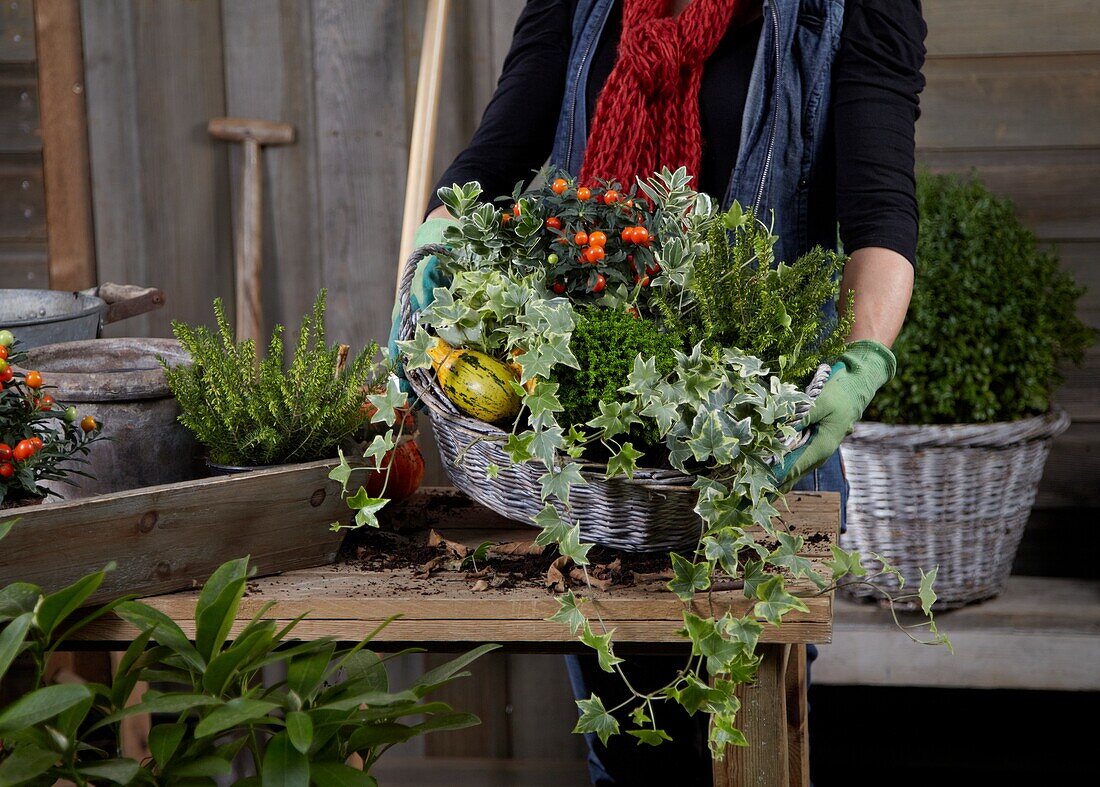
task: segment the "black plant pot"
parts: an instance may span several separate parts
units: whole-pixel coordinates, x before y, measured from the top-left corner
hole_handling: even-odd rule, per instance
[[[207,458],[206,463],[211,476],[228,476],[257,470],[272,469],[281,465],[243,466],[226,465],[217,463]]]

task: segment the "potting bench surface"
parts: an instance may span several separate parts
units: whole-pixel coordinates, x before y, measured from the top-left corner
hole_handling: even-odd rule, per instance
[[[333,565],[292,571],[251,581],[238,614],[239,626],[245,625],[265,602],[277,602],[267,616],[286,622],[304,613],[309,615],[295,630],[300,638],[329,636],[356,642],[382,621],[398,615],[376,638],[377,642],[453,644],[457,649],[474,642],[497,642],[514,650],[584,650],[563,625],[545,620],[559,608],[554,595],[538,580],[516,586],[476,590],[465,572],[445,571],[427,576],[415,568],[368,570],[353,562],[339,562]],[[394,510],[388,519],[402,535],[432,528],[446,538],[473,548],[484,542],[530,542],[538,531],[501,518],[449,489],[429,489]],[[575,593],[590,596],[606,627],[616,629],[616,642],[640,644],[685,643],[677,631],[682,628],[682,604],[659,579],[642,585],[618,586],[591,593],[574,583]],[[830,493],[799,493],[791,495],[781,523],[805,538],[804,556],[815,562],[828,559],[837,533],[838,496]],[[833,595],[821,595],[807,579],[791,580],[792,593],[802,596],[810,611],[789,613],[780,628],[766,626],[762,641],[795,644],[830,642]],[[736,583],[699,596],[694,605],[700,614],[720,616],[728,610],[740,617],[753,606]],[[192,635],[197,590],[147,597],[144,601],[168,614]],[[128,642],[133,632],[122,622],[114,618],[95,625],[83,636],[99,641]]]
[[[367,570],[351,561],[330,566],[292,571],[251,582],[238,614],[238,627],[245,625],[265,602],[277,602],[267,616],[284,622],[308,612],[295,631],[299,638],[330,636],[343,640],[358,640],[391,616],[398,616],[374,640],[385,648],[414,643],[437,650],[464,649],[473,643],[499,642],[507,649],[531,652],[585,652],[562,624],[545,621],[559,607],[552,593],[539,582],[476,591],[464,572],[443,572],[424,577],[416,568]],[[792,592],[803,597],[809,612],[789,614],[780,628],[765,626],[757,685],[740,689],[742,727],[753,746],[732,750],[715,769],[715,784],[808,785],[808,752],[806,716],[805,643],[831,640],[833,605],[832,594],[820,595],[807,580],[791,581]],[[658,581],[588,593],[578,586],[574,592],[592,597],[591,617],[597,610],[606,627],[614,628],[620,654],[680,646],[683,604]],[[432,529],[446,538],[474,548],[483,542],[529,542],[536,531],[497,516],[450,490],[427,489],[391,512],[389,522],[400,534]],[[838,532],[839,500],[834,493],[793,493],[780,522],[805,539],[804,556],[815,562],[827,559]],[[729,610],[740,617],[752,607],[739,587],[718,588],[699,597],[694,605],[701,614],[719,616]],[[196,590],[144,598],[178,622],[185,632],[194,634]],[[95,623],[81,634],[87,644],[107,645],[128,643],[134,632],[122,621],[111,618]]]

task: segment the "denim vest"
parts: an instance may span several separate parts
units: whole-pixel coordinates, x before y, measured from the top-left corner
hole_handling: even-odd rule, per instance
[[[738,159],[722,201],[726,207],[734,200],[755,208],[765,222],[773,212],[779,237],[776,247],[777,260],[792,261],[815,245],[836,247],[835,174],[830,111],[831,71],[840,40],[844,14],[844,0],[764,0],[764,23],[747,97]],[[573,21],[573,37],[565,95],[549,162],[576,175],[584,158],[588,126],[585,97],[591,59],[615,0],[580,0]]]

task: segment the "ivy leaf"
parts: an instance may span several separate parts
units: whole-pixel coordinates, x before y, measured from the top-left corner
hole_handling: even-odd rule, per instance
[[[638,739],[640,744],[644,743],[653,746],[658,746],[663,742],[672,740],[671,736],[663,730],[651,728],[644,728],[640,729],[628,730],[627,734],[632,736]]]
[[[602,439],[610,440],[619,435],[628,432],[631,426],[640,422],[634,412],[634,402],[623,403],[602,401],[598,403],[600,414],[587,422],[588,426],[600,430]]]
[[[760,585],[768,580],[768,575],[764,570],[764,564],[762,560],[750,560],[745,562],[742,575],[744,586],[744,593],[747,598],[755,598]]]
[[[753,656],[764,627],[752,616],[747,615],[740,618],[734,618],[726,615],[722,620],[723,630],[731,641],[741,644],[744,655]]]
[[[624,475],[628,478],[633,478],[637,465],[637,460],[643,456],[643,452],[636,450],[630,442],[625,442],[618,452],[611,456],[607,465],[606,477],[611,478],[620,475]]]
[[[712,532],[703,538],[704,555],[708,561],[716,562],[726,574],[733,578],[738,577],[738,556],[740,549],[740,543],[733,528],[727,527]]]
[[[584,566],[589,564],[587,555],[593,544],[580,542],[580,525],[573,525],[557,543],[559,553],[571,559],[579,566]]]
[[[393,424],[396,420],[396,411],[407,404],[408,397],[407,393],[401,390],[400,382],[394,374],[388,378],[386,391],[382,394],[368,395],[367,399],[375,409],[370,418],[370,423],[382,423]]]
[[[920,572],[921,576],[918,593],[921,603],[923,613],[931,618],[933,605],[937,599],[937,595],[934,590],[933,585],[938,573],[938,565],[926,574],[921,567]]]
[[[848,552],[835,545],[829,545],[834,559],[823,564],[831,570],[834,581],[846,576],[866,576],[867,570],[861,565],[859,551]]]
[[[521,464],[528,461],[534,457],[531,448],[535,436],[534,432],[528,431],[518,434],[509,434],[502,449],[507,453],[514,464]]]
[[[592,694],[588,700],[577,700],[576,704],[582,713],[573,731],[575,733],[594,733],[605,746],[611,736],[619,733],[619,723],[606,709],[598,696]]]
[[[659,432],[662,436],[670,432],[679,418],[679,412],[676,405],[658,398],[653,398],[641,411],[641,415],[649,417],[656,421]]]
[[[678,688],[672,687],[668,693],[669,697],[680,704],[690,716],[701,710],[709,713],[713,713],[724,707],[730,698],[727,693],[718,688],[710,686],[693,673],[685,675],[684,685]]]
[[[329,472],[328,478],[335,481],[340,484],[343,493],[347,491],[347,484],[353,471],[350,465],[347,461],[342,449],[338,449],[340,463]]]
[[[357,527],[367,526],[374,527],[379,527],[379,522],[377,518],[377,512],[387,505],[389,501],[383,498],[372,498],[367,495],[365,488],[361,487],[354,497],[348,499],[349,506],[357,510],[353,521]]]
[[[631,714],[631,721],[640,727],[652,721],[646,710],[646,704],[643,702],[634,708]]]
[[[409,369],[432,368],[433,360],[428,350],[433,348],[437,339],[427,332],[422,326],[418,326],[412,340],[397,341],[397,347],[405,356],[404,368]]]
[[[802,600],[788,593],[785,589],[782,576],[774,576],[759,586],[756,591],[756,597],[758,601],[754,608],[754,613],[757,617],[761,617],[776,626],[780,625],[783,616],[789,612],[795,610],[807,613],[808,609]]]
[[[383,470],[387,468],[381,463],[385,455],[395,447],[392,430],[390,430],[384,435],[376,435],[364,452],[364,458],[370,460],[370,466],[376,470]]]
[[[560,609],[546,620],[562,623],[568,626],[572,635],[576,636],[579,630],[587,624],[587,618],[579,607],[581,600],[574,595],[573,591],[569,590],[564,595],[557,597]]]
[[[491,479],[496,479],[498,476],[500,471],[500,467],[494,463],[489,463],[486,467],[485,471],[486,473],[486,478]]]
[[[600,668],[604,671],[610,673],[614,672],[614,665],[622,663],[622,659],[614,655],[612,648],[612,637],[614,629],[604,634],[598,635],[593,631],[589,622],[585,621],[583,625],[580,637],[580,641],[596,651]]]
[[[632,370],[628,376],[628,384],[618,389],[622,392],[636,396],[644,400],[649,398],[654,392],[662,376],[656,371],[656,359],[651,356],[645,359],[640,353],[635,356]]]
[[[712,675],[727,673],[731,663],[738,659],[742,652],[742,645],[725,638],[719,623],[712,618],[702,618],[690,612],[683,612],[685,627],[681,633],[692,641],[692,654],[704,656],[707,660],[707,670]]]
[[[872,558],[879,562],[882,566],[880,574],[890,574],[895,577],[898,584],[898,590],[904,589],[905,583],[905,578],[901,571],[892,565],[881,555],[875,552],[871,553]]]
[[[556,394],[560,384],[540,379],[536,384],[533,392],[526,396],[524,401],[530,412],[530,422],[537,430],[556,424],[552,413],[563,412],[563,407]]]
[[[564,432],[560,426],[553,426],[537,432],[531,442],[530,448],[535,457],[541,460],[546,467],[551,467],[555,464],[556,452],[564,446]]]
[[[568,537],[568,533],[572,526],[569,522],[563,520],[555,507],[548,503],[536,516],[532,518],[534,523],[542,529],[534,542],[541,547],[560,543]]]
[[[587,485],[587,482],[581,474],[579,463],[571,462],[556,468],[550,469],[539,477],[541,488],[541,497],[544,502],[553,494],[564,503],[568,503],[571,486],[580,486]]]
[[[748,746],[749,744],[743,733],[734,725],[734,719],[733,715],[717,714],[712,717],[709,731],[708,742],[712,753],[717,757],[721,757],[729,746]]]
[[[710,565],[706,562],[694,563],[676,553],[670,553],[674,577],[666,586],[683,601],[688,601],[693,598],[697,590],[705,590],[710,587]]]
[[[707,409],[700,411],[696,416],[692,425],[691,437],[686,441],[696,461],[705,461],[713,457],[717,462],[726,463],[733,458],[732,449],[733,441],[725,436],[717,411]]]
[[[781,532],[777,534],[779,545],[767,558],[768,564],[786,568],[796,577],[807,577],[819,588],[827,587],[827,581],[815,570],[812,562],[798,554],[804,546],[804,538]]]

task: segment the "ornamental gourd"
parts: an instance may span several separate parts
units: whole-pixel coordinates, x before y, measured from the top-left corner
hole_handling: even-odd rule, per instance
[[[435,344],[429,351],[440,387],[449,400],[461,411],[482,421],[493,423],[515,417],[520,409],[520,399],[513,387],[515,377],[505,364],[479,351],[453,347],[438,338]]]

